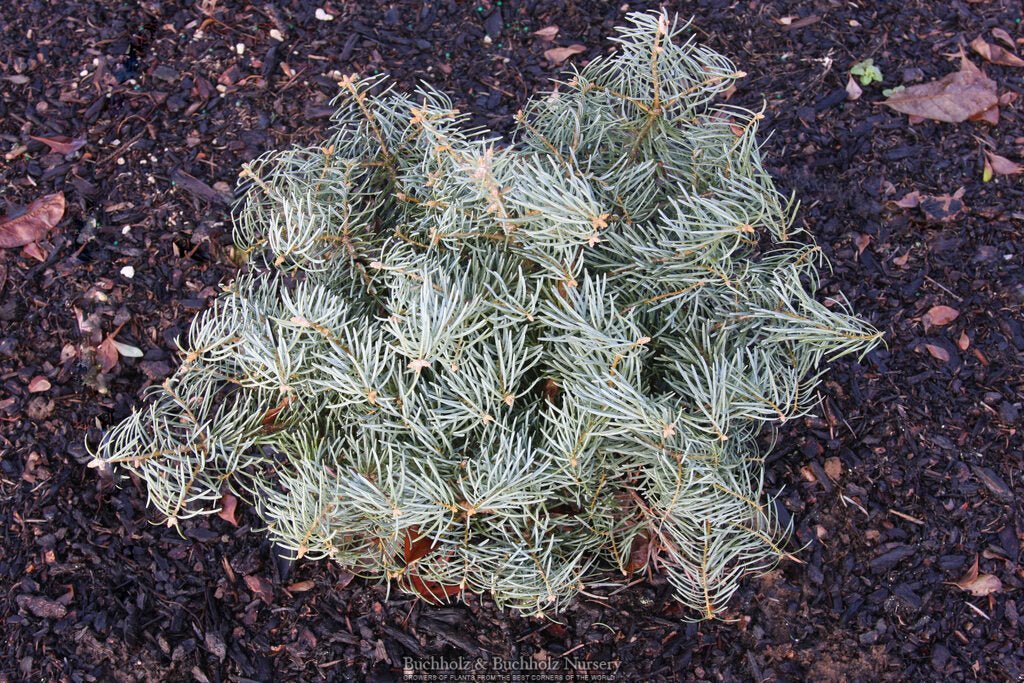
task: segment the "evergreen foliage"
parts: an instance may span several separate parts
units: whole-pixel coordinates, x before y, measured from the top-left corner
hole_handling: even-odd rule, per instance
[[[792,204],[779,194],[762,166],[755,135],[760,115],[717,104],[715,99],[742,76],[725,57],[682,37],[687,27],[661,14],[632,14],[617,38],[617,53],[594,61],[520,113],[515,144],[504,145],[467,125],[445,96],[424,86],[412,96],[395,92],[380,78],[344,78],[330,138],[321,146],[270,153],[244,168],[245,193],[235,213],[235,242],[254,264],[190,328],[178,373],[153,391],[149,404],[107,432],[92,465],[116,465],[140,477],[169,523],[216,511],[225,490],[253,503],[273,540],[293,557],[332,558],[359,575],[382,579],[435,601],[467,593],[489,594],[497,603],[532,612],[558,611],[571,597],[617,574],[661,570],[696,617],[716,617],[744,574],[765,569],[781,556],[785,534],[762,492],[763,465],[754,439],[762,427],[808,411],[822,360],[868,350],[880,336],[835,300],[816,299],[821,252],[797,239]]]

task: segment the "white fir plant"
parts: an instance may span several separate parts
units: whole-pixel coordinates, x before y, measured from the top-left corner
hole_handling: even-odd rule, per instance
[[[107,432],[92,465],[117,465],[145,481],[151,501],[173,525],[188,517],[217,512],[225,491],[252,502],[272,539],[294,558],[331,558],[358,575],[381,579],[434,601],[467,594],[489,594],[498,604],[532,612],[557,611],[580,592],[638,571],[661,571],[698,619],[718,616],[745,574],[766,569],[783,554],[785,535],[762,491],[763,465],[755,440],[762,427],[800,416],[810,407],[822,360],[868,350],[880,336],[835,299],[816,299],[821,251],[797,239],[793,203],[779,194],[762,165],[755,134],[760,115],[715,102],[743,74],[718,53],[681,38],[688,26],[656,13],[630,15],[613,56],[596,59],[521,112],[513,145],[471,129],[445,96],[424,86],[412,96],[395,92],[380,78],[342,80],[332,135],[323,145],[271,153],[244,167],[246,190],[235,215],[235,243],[253,262],[190,327],[180,367],[140,410]]]

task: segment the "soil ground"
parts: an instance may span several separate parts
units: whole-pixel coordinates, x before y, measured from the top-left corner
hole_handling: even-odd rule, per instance
[[[768,466],[767,483],[794,521],[793,549],[801,559],[746,582],[732,604],[732,623],[689,623],[657,578],[601,599],[582,600],[554,622],[509,615],[480,600],[438,609],[367,584],[326,563],[277,561],[244,509],[238,530],[219,519],[185,524],[184,535],[158,524],[138,486],[109,487],[87,468],[83,442],[139,404],[141,390],[167,376],[177,363],[173,341],[230,276],[229,190],[243,162],[267,150],[320,139],[340,74],[387,72],[405,88],[426,79],[495,131],[505,132],[520,105],[560,70],[543,57],[550,44],[531,32],[557,24],[556,45],[583,44],[578,64],[604,52],[626,5],[595,0],[400,0],[384,2],[26,0],[0,3],[0,185],[11,207],[62,190],[69,201],[66,216],[35,254],[0,250],[0,650],[0,680],[65,681],[400,680],[410,659],[610,662],[621,681],[724,680],[789,681],[966,680],[1011,681],[1024,677],[1021,624],[1022,447],[1024,187],[1017,175],[983,179],[983,149],[1022,158],[1021,69],[976,62],[1008,93],[998,124],[916,122],[879,105],[882,88],[931,80],[956,70],[959,47],[998,28],[1019,39],[1022,9],[1018,0],[703,1],[668,5],[694,21],[701,40],[730,56],[747,73],[731,103],[764,109],[765,157],[780,186],[803,202],[799,218],[833,261],[824,292],[844,292],[858,312],[886,332],[887,348],[832,366],[818,416],[785,426]],[[145,352],[104,374],[96,371],[95,334],[116,336]],[[895,202],[907,194],[946,195],[962,189],[963,208],[949,220]],[[849,67],[870,56],[886,78],[849,101],[845,91]],[[998,577],[1001,590],[980,598],[954,585],[978,559],[980,572]],[[65,156],[30,138],[64,136],[85,140],[81,149]],[[951,323],[927,326],[922,316],[937,304],[960,312]]]

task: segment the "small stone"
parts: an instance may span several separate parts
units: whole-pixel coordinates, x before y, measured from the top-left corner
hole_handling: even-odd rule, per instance
[[[323,8],[317,8],[315,15],[315,19],[322,21],[332,21],[334,18],[334,16],[325,11]]]
[[[128,279],[132,279],[135,274],[135,269],[130,265],[121,268],[120,273],[123,276]]]
[[[282,34],[277,28],[269,30],[269,37],[274,40],[279,42],[283,42],[284,38]]]
[[[245,45],[242,43],[238,43],[235,47],[235,51],[239,56],[244,55],[245,51]]]

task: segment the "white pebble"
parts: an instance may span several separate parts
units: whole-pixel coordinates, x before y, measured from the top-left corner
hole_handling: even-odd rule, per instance
[[[132,279],[135,274],[135,269],[129,265],[124,267],[120,271],[121,275],[128,279]]]
[[[325,11],[323,8],[317,8],[315,15],[316,19],[322,21],[332,21],[334,18],[334,16]]]
[[[245,49],[245,45],[241,43],[237,43],[235,47],[235,50],[238,55],[244,55]]]
[[[269,34],[270,38],[279,42],[283,42],[283,35],[277,28],[269,30]]]
[[[127,225],[122,228],[122,231],[121,231],[123,235],[127,235],[130,233],[131,229],[131,225]]]

